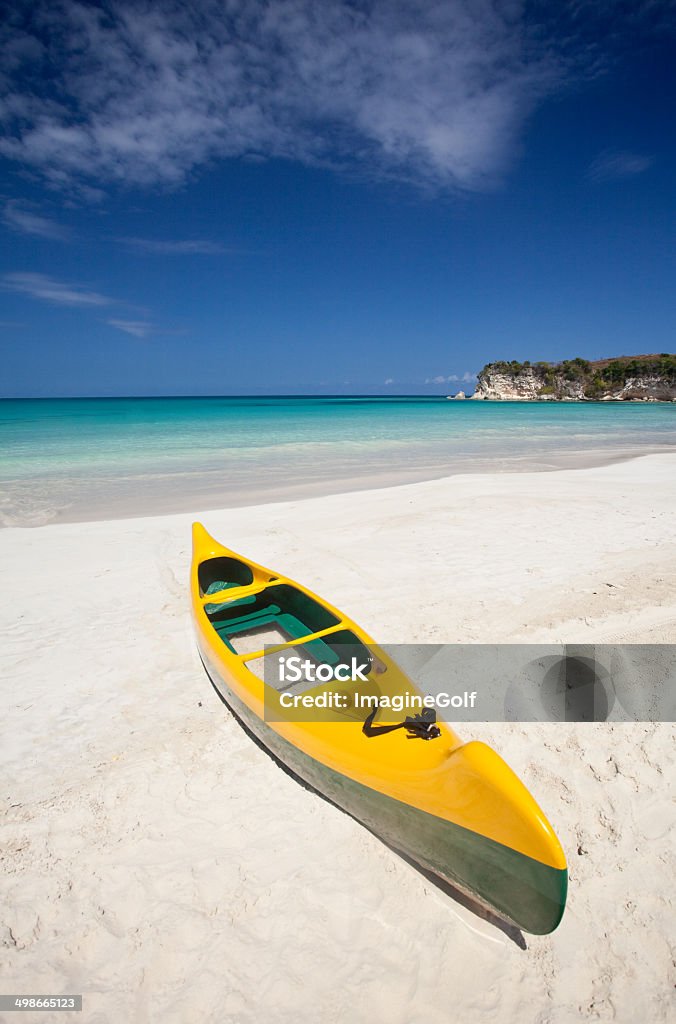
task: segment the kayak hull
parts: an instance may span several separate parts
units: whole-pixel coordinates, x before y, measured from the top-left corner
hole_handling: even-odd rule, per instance
[[[366,826],[396,850],[517,927],[534,934],[551,933],[561,920],[566,902],[567,876],[565,857],[552,827],[527,789],[493,749],[475,740],[464,744],[448,725],[440,721],[437,739],[410,741],[402,730],[371,738],[364,727],[364,713],[342,712],[321,720],[280,719],[267,713],[280,694],[260,673],[261,664],[284,648],[319,652],[346,633],[375,659],[368,681],[382,694],[384,686],[419,695],[417,688],[391,659],[354,622],[301,585],[245,559],[217,543],[198,523],[193,527],[192,608],[198,650],[211,681],[231,710],[274,758],[305,783]],[[246,653],[238,649],[242,637],[260,636],[261,623],[277,627],[289,637],[282,645]]]
[[[208,655],[201,651],[202,661],[213,685],[236,716],[271,754],[301,780],[367,827],[392,847],[445,881],[456,887],[513,925],[532,934],[548,934],[558,926],[565,908],[568,878],[566,869],[553,868],[479,834],[378,792],[310,757],[282,737],[240,700],[208,662]]]

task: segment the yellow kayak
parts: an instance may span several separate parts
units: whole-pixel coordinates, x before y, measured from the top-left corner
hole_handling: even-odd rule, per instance
[[[492,748],[475,740],[464,744],[446,723],[431,724],[426,711],[394,727],[381,713],[378,702],[385,695],[399,694],[405,707],[421,699],[419,690],[383,650],[351,620],[308,589],[223,547],[195,522],[191,576],[192,611],[199,653],[213,684],[236,715],[277,759],[296,775],[422,867],[466,893],[504,919],[529,933],[544,934],[554,930],[563,916],[567,889],[567,868],[563,850],[549,822],[525,786]],[[301,698],[329,692],[320,665],[333,666],[345,650],[357,655],[362,675],[333,686],[340,706],[306,711]],[[276,685],[273,667],[292,656],[318,668],[318,681],[292,702],[293,686]],[[369,711],[359,704],[375,693],[376,710]]]

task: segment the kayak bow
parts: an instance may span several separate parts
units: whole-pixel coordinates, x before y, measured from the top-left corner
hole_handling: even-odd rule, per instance
[[[374,692],[420,693],[396,664],[354,622],[303,586],[242,557],[216,542],[199,523],[194,523],[191,580],[192,611],[199,653],[211,680],[233,711],[276,758],[295,774],[418,864],[466,893],[504,919],[529,933],[542,934],[554,931],[564,913],[568,874],[563,850],[549,822],[527,789],[494,750],[479,741],[463,743],[446,723],[439,723],[429,743],[405,728],[381,730],[370,725],[373,715],[353,710],[327,712],[322,718],[279,713],[280,692],[267,681],[266,659],[284,652],[301,653],[317,664],[335,664],[338,652],[345,648],[365,654],[370,668],[367,679]],[[354,684],[345,683],[345,693],[354,694]],[[318,683],[313,693],[327,685]]]

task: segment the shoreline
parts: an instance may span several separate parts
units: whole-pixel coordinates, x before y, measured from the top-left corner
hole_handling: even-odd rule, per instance
[[[357,598],[354,617],[369,632],[370,606],[381,586],[397,591],[403,583],[391,566],[393,548],[407,562],[406,586],[413,596],[418,592],[417,568],[424,565],[428,587],[457,601],[472,598],[459,633],[445,635],[419,610],[400,619],[404,637],[413,631],[413,640],[452,642],[560,642],[587,642],[607,610],[622,611],[610,631],[592,638],[596,642],[622,642],[630,638],[676,643],[676,452],[608,460],[605,465],[541,471],[467,473],[402,483],[315,494],[210,509],[200,503],[180,512],[110,516],[106,518],[51,522],[38,526],[8,527],[0,531],[0,551],[4,543],[11,562],[12,542],[40,545],[52,536],[67,547],[76,537],[105,538],[103,544],[123,546],[144,536],[153,548],[155,536],[171,537],[186,557],[192,520],[202,519],[211,532],[229,546],[265,564],[282,567],[331,600],[326,581],[332,566],[343,572],[342,557],[352,563],[351,546],[358,552],[363,535],[378,537],[378,576]],[[515,610],[526,601],[527,591],[540,592],[544,605],[525,615]],[[495,598],[517,612],[505,620],[485,612]],[[562,580],[589,579],[582,592],[568,594]],[[302,557],[305,537],[325,571]],[[578,615],[577,608],[593,593],[593,615]],[[593,583],[602,565],[611,582]],[[302,554],[297,568],[287,562],[290,551]],[[486,576],[487,552],[492,552],[492,569]],[[400,523],[411,524],[414,540]],[[496,578],[500,579],[501,593],[494,595]],[[431,597],[430,609],[437,608],[438,597]],[[638,616],[632,626],[630,607]],[[373,557],[370,546],[362,555]],[[450,620],[459,624],[454,609]],[[629,573],[627,584],[618,579]]]
[[[675,455],[675,445],[651,445],[632,448],[604,448],[548,453],[538,458],[517,455],[497,460],[489,459],[458,465],[457,469],[432,467],[346,477],[335,477],[302,482],[291,482],[282,487],[274,484],[267,488],[252,487],[228,493],[223,484],[204,486],[205,475],[197,473],[189,492],[178,491],[185,482],[186,474],[139,477],[128,483],[124,494],[111,494],[47,514],[28,510],[23,515],[23,521],[7,521],[19,517],[0,508],[0,531],[8,529],[34,529],[44,526],[170,516],[188,513],[196,507],[202,512],[263,506],[335,495],[345,495],[434,481],[481,476],[516,476],[526,473],[548,474],[563,471],[598,469],[654,455]],[[171,493],[164,492],[171,480]]]

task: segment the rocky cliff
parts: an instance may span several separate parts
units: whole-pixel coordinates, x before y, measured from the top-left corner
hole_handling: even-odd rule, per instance
[[[632,356],[591,362],[578,357],[558,364],[541,363],[498,362],[487,364],[478,376],[474,399],[517,401],[530,400],[581,401],[585,400],[606,401],[619,400],[676,401],[676,356],[664,353],[659,355]]]

